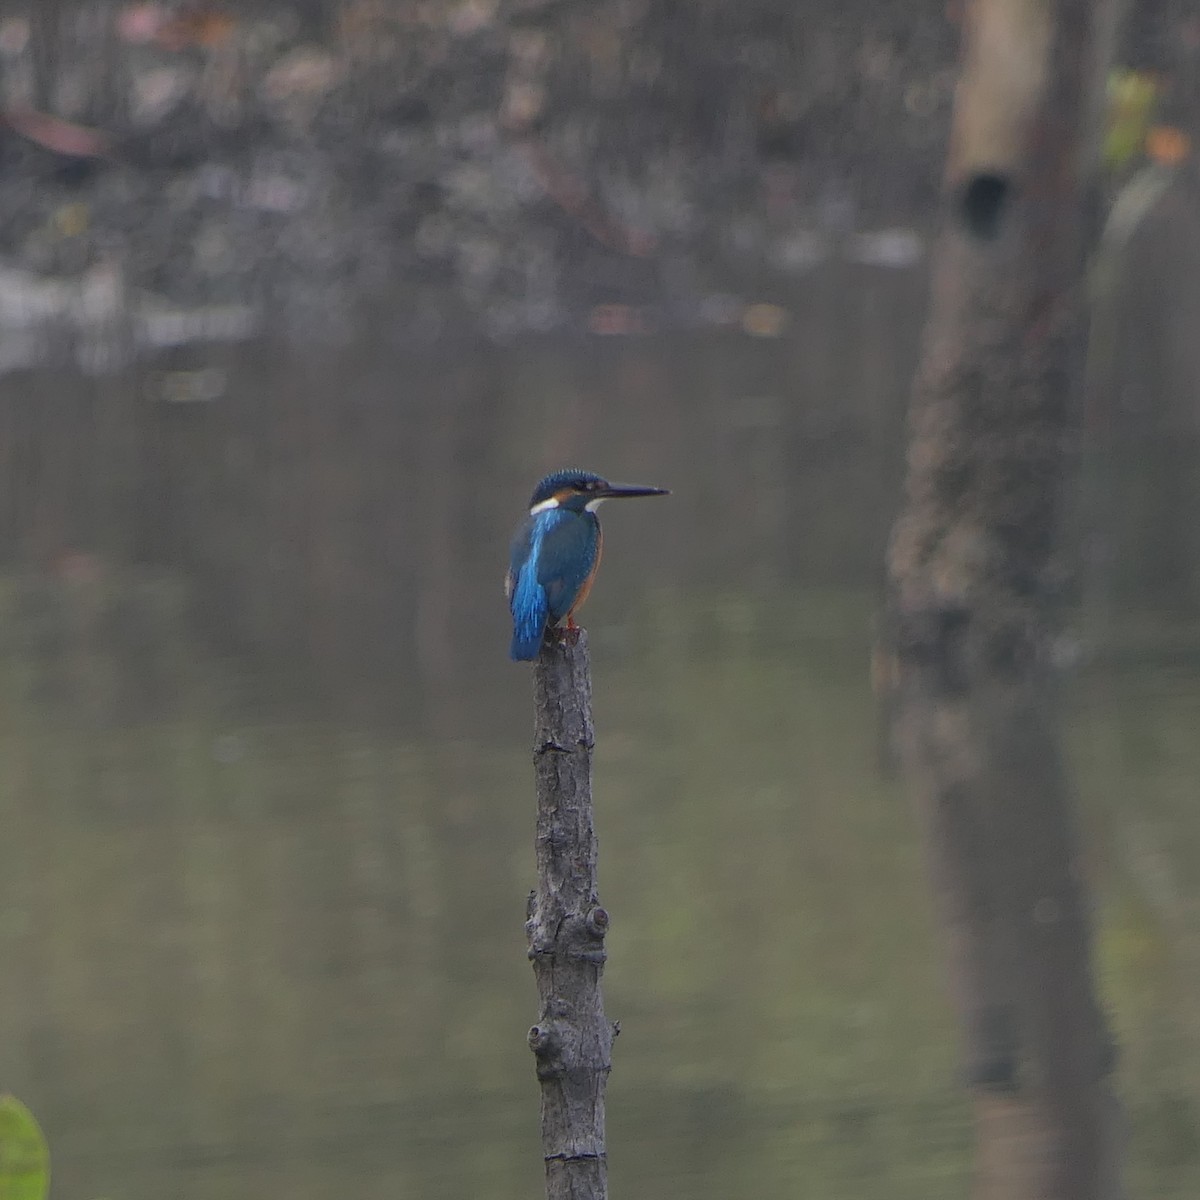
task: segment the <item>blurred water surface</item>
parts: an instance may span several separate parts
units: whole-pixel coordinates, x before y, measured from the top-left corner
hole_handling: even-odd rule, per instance
[[[0,962],[0,1082],[39,1114],[53,1148],[56,1196],[67,1198],[527,1197],[539,1193],[538,1093],[524,1032],[537,1014],[521,924],[533,870],[530,671],[509,663],[500,582],[509,533],[542,471],[571,463],[675,490],[670,500],[606,509],[607,559],[586,612],[594,661],[602,896],[614,919],[605,984],[609,1016],[620,1021],[608,1111],[613,1195],[667,1200],[809,1196],[933,1200],[965,1193],[970,1139],[916,830],[888,757],[867,668],[883,547],[902,462],[904,407],[922,291],[905,272],[824,280],[781,338],[733,334],[561,341],[416,358],[389,352],[386,327],[335,358],[260,345],[213,359],[141,366],[119,379],[19,378],[4,383],[0,533],[9,551],[0,600]],[[1097,887],[1100,972],[1121,1038],[1135,1188],[1146,1197],[1193,1197],[1200,1182],[1200,807],[1200,643],[1192,521],[1200,463],[1194,444],[1156,430],[1125,446],[1105,468],[1117,515],[1071,636],[1086,639],[1068,690],[1088,870]],[[201,399],[179,396],[177,375],[215,370]]]

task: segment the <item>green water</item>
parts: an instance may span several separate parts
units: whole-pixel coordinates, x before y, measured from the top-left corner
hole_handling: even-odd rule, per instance
[[[522,926],[533,869],[530,670],[510,664],[501,577],[508,537],[540,472],[571,463],[674,489],[667,499],[606,506],[606,559],[585,613],[593,653],[602,900],[613,916],[605,981],[608,1015],[621,1022],[608,1103],[612,1197],[651,1200],[948,1200],[967,1191],[970,1132],[915,824],[900,786],[880,767],[884,740],[867,679],[871,626],[903,452],[902,412],[922,308],[920,279],[860,272],[827,304],[818,279],[798,299],[792,336],[595,340],[401,360],[386,332],[327,362],[264,346],[223,358],[230,390],[212,406],[150,404],[155,379],[0,381],[0,550],[0,1085],[35,1112],[52,1146],[55,1200],[323,1200],[327,1197],[522,1200],[540,1194],[538,1091],[525,1033],[537,1015]],[[1200,595],[1192,529],[1199,475],[1184,440],[1124,442],[1105,465],[1104,552],[1083,591],[1084,666],[1066,681],[1086,868],[1097,896],[1098,971],[1121,1043],[1135,1195],[1190,1200],[1200,1192],[1200,804]]]
[[[57,587],[18,578],[4,590],[2,919],[0,1079],[38,1114],[54,1152],[56,1195],[67,1197],[530,1197],[540,1189],[536,1082],[523,1034],[536,1015],[521,923],[533,866],[528,671],[505,664],[488,682],[497,722],[459,737],[405,737],[329,715],[304,720],[266,703],[247,678],[187,634],[187,585],[163,574]],[[614,917],[605,983],[608,1014],[621,1022],[608,1103],[612,1194],[631,1197],[957,1197],[967,1188],[969,1131],[915,828],[902,792],[879,768],[879,735],[866,672],[873,595],[849,588],[778,591],[767,600],[723,592],[650,592],[593,623],[602,898]],[[1122,1043],[1121,1084],[1132,1114],[1132,1179],[1142,1196],[1191,1197],[1200,1183],[1197,1133],[1200,829],[1194,782],[1200,772],[1200,668],[1155,664],[1142,647],[1129,665],[1088,668],[1072,682],[1071,742],[1080,780],[1088,871],[1098,887],[1100,973]],[[118,635],[132,596],[150,647],[137,665]]]

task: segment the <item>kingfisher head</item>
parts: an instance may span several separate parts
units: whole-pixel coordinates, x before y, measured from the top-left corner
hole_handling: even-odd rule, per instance
[[[650,486],[615,484],[594,473],[575,469],[566,469],[551,474],[542,479],[534,489],[530,503],[531,516],[557,507],[577,512],[594,512],[603,501],[610,499],[668,494],[668,490]]]

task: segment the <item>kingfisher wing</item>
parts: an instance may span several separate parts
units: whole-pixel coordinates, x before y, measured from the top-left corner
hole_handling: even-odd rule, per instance
[[[510,548],[509,562],[504,581],[505,595],[510,601],[510,606],[519,584],[523,569],[533,562],[534,550],[535,519],[531,517],[523,522],[514,536]]]
[[[522,524],[511,545],[509,566],[505,579],[505,591],[508,598],[513,621],[513,632],[509,655],[516,661],[531,660],[538,655],[549,613],[549,606],[545,591],[538,579],[537,561],[542,532],[536,518],[531,517]]]
[[[567,511],[553,510],[545,515],[552,518],[542,530],[537,556],[537,579],[546,593],[549,616],[552,622],[561,621],[571,610],[590,578],[595,567],[599,548],[599,523],[591,516]]]

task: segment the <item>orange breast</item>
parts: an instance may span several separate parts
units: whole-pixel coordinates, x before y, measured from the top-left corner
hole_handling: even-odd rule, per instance
[[[603,536],[602,529],[597,529],[597,536],[595,557],[590,572],[579,589],[575,600],[567,614],[565,619],[569,621],[575,612],[582,607],[588,596],[596,576],[602,555],[603,543]]]

